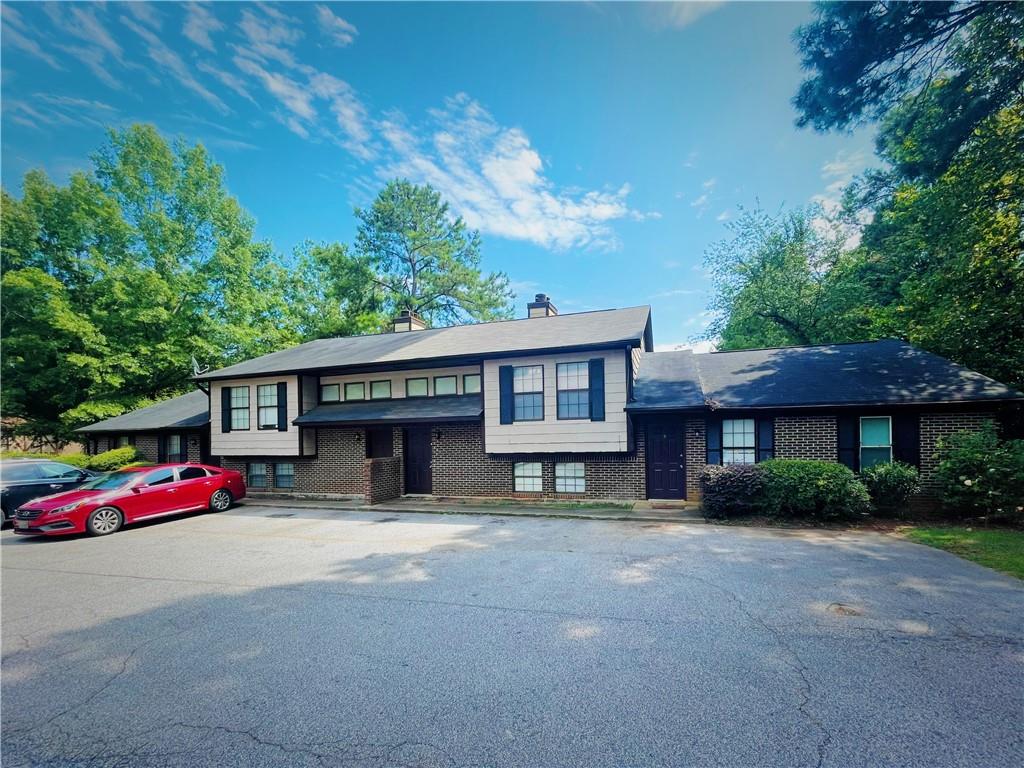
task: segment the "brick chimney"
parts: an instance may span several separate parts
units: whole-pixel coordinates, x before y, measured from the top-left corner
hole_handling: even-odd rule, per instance
[[[529,302],[527,306],[528,313],[527,318],[548,317],[557,315],[558,311],[546,294],[537,293],[533,302]]]
[[[404,332],[426,329],[425,323],[419,315],[411,310],[406,309],[401,311],[397,317],[393,319],[393,331],[397,333]]]

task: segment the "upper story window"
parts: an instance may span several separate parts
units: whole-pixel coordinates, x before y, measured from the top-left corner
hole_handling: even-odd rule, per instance
[[[540,421],[544,419],[543,398],[543,365],[521,366],[513,368],[514,421]]]
[[[320,386],[320,401],[324,403],[333,402],[339,402],[341,393],[340,384],[334,383],[336,384],[325,384]]]
[[[230,416],[231,430],[248,430],[250,426],[249,391],[249,386],[230,387]]]
[[[722,423],[722,461],[723,465],[738,464],[750,464],[755,463],[756,457],[755,434],[755,419],[724,419]]]
[[[559,363],[556,367],[557,391],[557,418],[562,419],[590,419],[589,396],[589,363],[585,362]]]
[[[481,374],[463,374],[463,394],[471,394],[480,393],[481,389]]]
[[[892,461],[892,439],[891,418],[886,416],[878,417],[861,417],[860,422],[860,468],[865,469],[875,465]]]
[[[270,384],[268,385],[258,385],[257,389],[258,421],[258,429],[262,430],[271,429],[277,429],[278,425],[277,409],[278,407],[278,388],[276,384]]]
[[[428,379],[424,377],[420,378],[409,378],[405,380],[405,385],[406,397],[426,397],[428,394]]]
[[[438,396],[453,395],[457,394],[457,376],[452,375],[448,376],[438,376],[434,378],[434,395]]]
[[[392,395],[391,388],[391,380],[381,380],[379,381],[374,381],[370,383],[370,399],[390,399]]]
[[[365,400],[365,384],[362,382],[351,382],[345,384],[344,387],[345,401],[356,400]]]

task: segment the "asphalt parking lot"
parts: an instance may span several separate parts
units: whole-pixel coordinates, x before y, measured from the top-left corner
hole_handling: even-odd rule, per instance
[[[1008,766],[1024,764],[1024,589],[1020,582],[941,552],[883,535],[776,531],[698,525],[312,510],[254,506],[135,527],[103,539],[33,540],[2,532],[2,741],[4,766],[845,766]]]

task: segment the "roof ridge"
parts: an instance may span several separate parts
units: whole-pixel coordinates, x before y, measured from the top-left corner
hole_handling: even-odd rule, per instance
[[[808,349],[828,347],[863,345],[867,345],[893,341],[910,346],[914,346],[905,340],[891,337],[884,337],[878,339],[870,340],[838,342],[798,345],[786,345],[770,347],[754,347],[731,350],[716,350],[700,353],[694,352],[695,356],[726,354],[742,352],[765,351],[800,349]]]

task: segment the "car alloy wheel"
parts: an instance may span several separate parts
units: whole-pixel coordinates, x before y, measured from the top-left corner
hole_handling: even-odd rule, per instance
[[[121,513],[117,510],[111,507],[101,507],[93,512],[88,518],[87,527],[90,534],[98,536],[108,535],[115,532],[121,527],[123,520]]]
[[[232,499],[231,494],[227,491],[222,489],[215,492],[211,498],[210,503],[211,509],[218,512],[226,510],[230,507]]]

